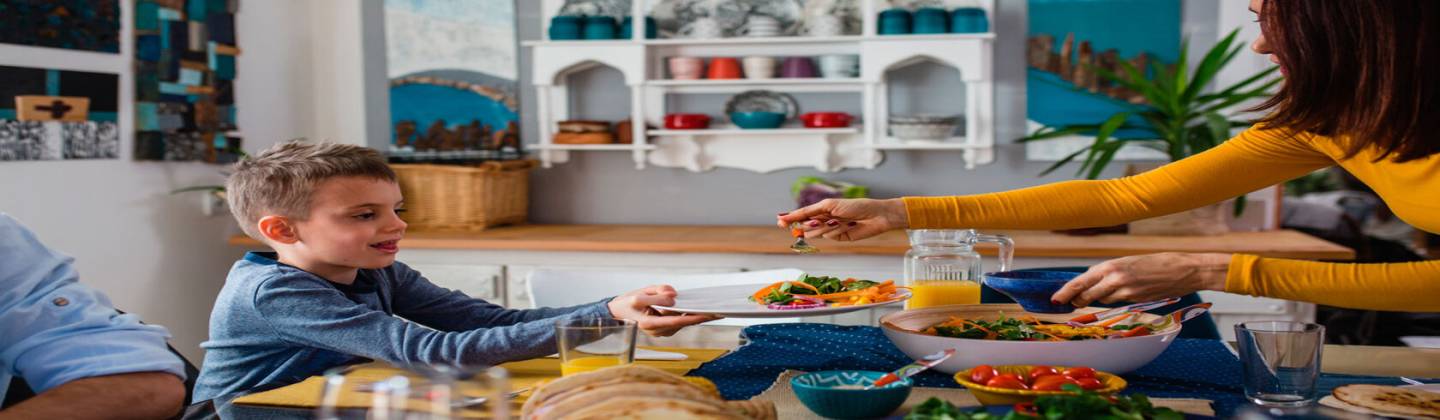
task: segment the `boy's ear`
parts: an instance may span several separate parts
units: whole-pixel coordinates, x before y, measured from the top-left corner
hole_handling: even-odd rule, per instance
[[[298,235],[291,220],[283,216],[278,216],[273,215],[266,216],[257,221],[258,230],[260,234],[269,240],[283,244],[293,244],[299,241]]]

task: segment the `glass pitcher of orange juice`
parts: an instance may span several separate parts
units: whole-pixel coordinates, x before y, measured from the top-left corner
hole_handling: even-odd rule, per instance
[[[911,248],[905,255],[904,281],[914,296],[904,305],[909,309],[958,304],[980,304],[980,285],[983,274],[982,258],[974,249],[976,244],[984,242],[995,243],[999,246],[999,271],[1009,271],[1013,257],[1013,242],[1007,235],[983,235],[972,229],[919,229],[908,231]]]

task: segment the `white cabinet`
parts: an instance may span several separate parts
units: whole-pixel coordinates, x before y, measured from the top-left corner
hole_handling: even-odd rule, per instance
[[[500,304],[505,304],[503,287],[504,267],[499,265],[446,264],[425,263],[406,264],[411,268],[418,271],[431,282],[442,287],[460,291],[472,297]]]
[[[600,266],[578,265],[556,265],[548,264],[543,266],[529,265],[510,265],[506,267],[505,286],[507,290],[506,302],[508,307],[515,308],[530,308],[534,307],[533,301],[528,294],[529,288],[525,281],[531,272],[537,269],[585,269],[599,271],[616,271],[654,273],[694,274],[731,272],[742,271],[740,267],[665,267],[643,266]],[[628,290],[616,290],[615,293],[622,293]],[[664,279],[656,279],[656,283],[661,283]]]

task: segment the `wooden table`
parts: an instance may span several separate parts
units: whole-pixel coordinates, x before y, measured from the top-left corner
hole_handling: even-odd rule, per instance
[[[772,226],[652,226],[630,225],[522,225],[468,233],[408,232],[401,246],[407,249],[502,250],[597,252],[697,253],[786,254],[792,252],[785,247],[791,242],[788,232]],[[1214,252],[1255,254],[1268,257],[1325,260],[1342,260],[1354,258],[1353,250],[1295,231],[1280,230],[1259,232],[1234,232],[1216,236],[1151,236],[1112,234],[1092,236],[1072,236],[1043,231],[985,231],[1008,234],[1016,241],[1016,257],[1110,258],[1160,252]],[[903,255],[910,247],[903,231],[892,231],[866,240],[850,242],[819,240],[813,242],[826,254],[872,255]],[[260,246],[259,242],[238,234],[230,240],[231,245]],[[982,246],[980,252],[994,254],[994,247]]]

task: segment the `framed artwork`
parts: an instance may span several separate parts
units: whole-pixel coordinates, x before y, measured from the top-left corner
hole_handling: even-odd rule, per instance
[[[0,107],[0,161],[92,159],[116,159],[120,153],[117,118],[118,75],[114,74],[22,67],[0,66]]]
[[[513,0],[385,0],[384,12],[391,134],[390,155],[397,161],[412,157],[427,159],[483,159],[503,153],[519,153],[518,59],[515,4]]]
[[[239,6],[238,0],[136,0],[134,17],[135,35],[135,160],[234,162],[239,158],[241,141],[236,124],[234,81],[236,77],[236,57],[241,53],[236,41],[234,16]]]
[[[1046,125],[1098,123],[1131,104],[1142,100],[1138,93],[1107,83],[1089,66],[1118,70],[1122,60],[1145,69],[1151,62],[1175,63],[1181,38],[1181,0],[1028,0],[1029,30],[1027,37],[1027,133]],[[1057,160],[1088,145],[1092,137],[1073,137],[1026,144],[1027,157],[1034,160]],[[1139,147],[1127,147],[1117,154],[1117,159],[1167,159],[1163,153]],[[1116,136],[1144,137],[1145,133],[1121,131]]]
[[[119,53],[120,23],[120,0],[0,0],[0,43],[112,53]]]

